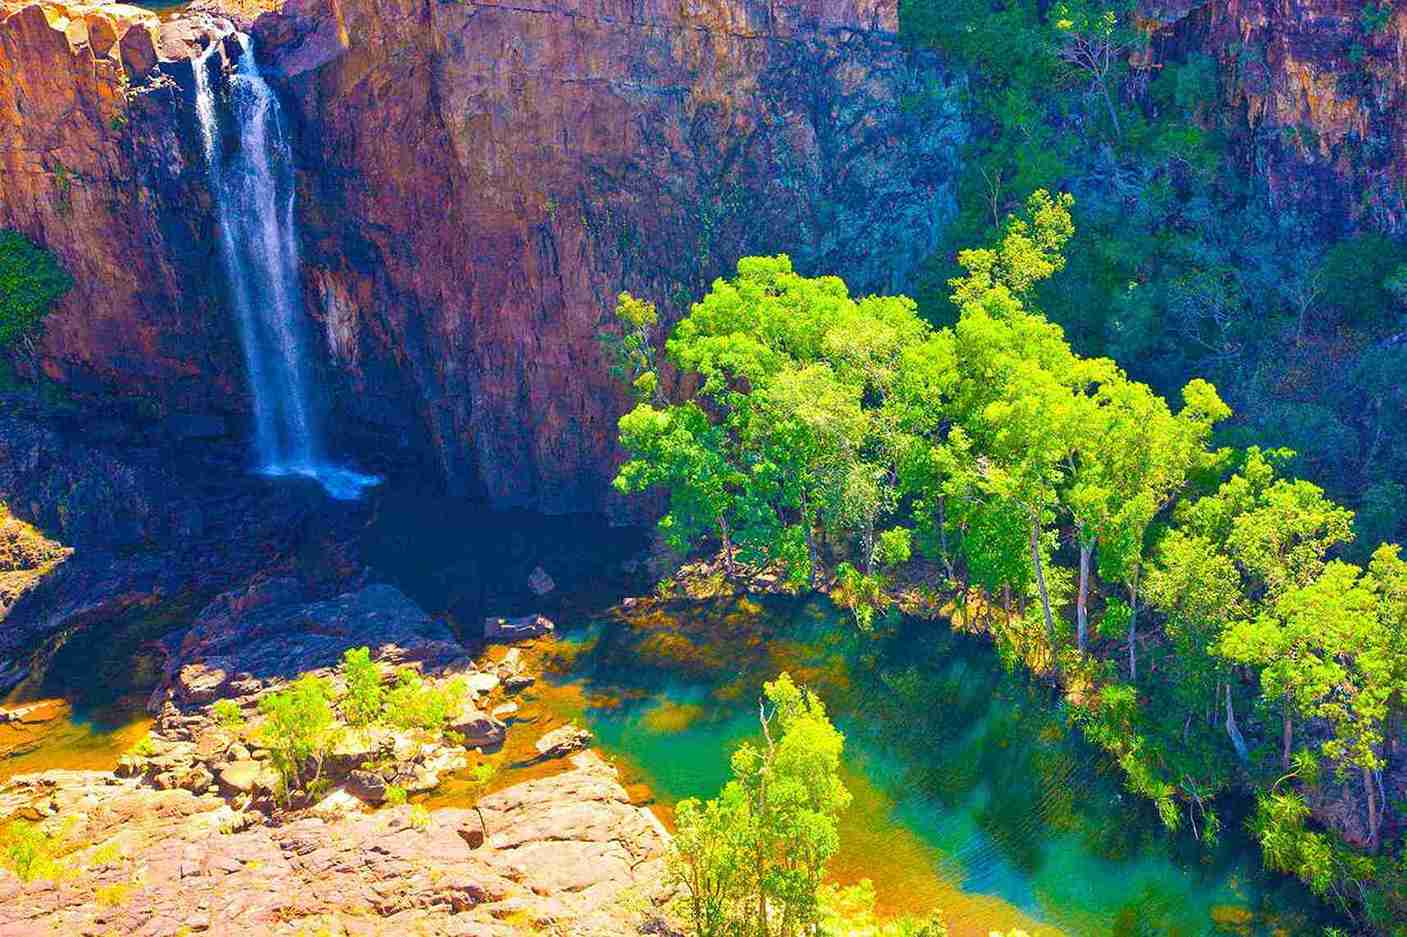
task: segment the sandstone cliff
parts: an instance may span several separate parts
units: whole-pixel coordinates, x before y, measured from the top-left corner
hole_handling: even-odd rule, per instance
[[[1153,56],[1155,67],[1196,54],[1210,55],[1218,63],[1224,100],[1234,115],[1237,152],[1248,173],[1264,176],[1278,198],[1305,206],[1340,228],[1365,224],[1391,231],[1402,230],[1407,221],[1404,185],[1407,181],[1407,10],[1393,12],[1390,3],[1377,15],[1378,3],[1343,0],[1144,0],[1141,8],[1154,33]]]
[[[953,162],[964,130],[937,62],[897,44],[895,6],[885,0],[816,0],[768,4],[715,0],[683,5],[297,0],[252,26],[266,69],[278,81],[296,141],[308,306],[322,337],[316,371],[331,400],[344,446],[384,466],[430,464],[452,490],[485,493],[496,503],[564,511],[609,507],[616,417],[625,405],[594,340],[623,288],[649,295],[672,316],[744,253],[788,250],[806,271],[844,271],[859,289],[901,289],[936,241],[953,204]],[[214,250],[216,235],[190,110],[190,60],[211,31],[197,15],[165,23],[127,7],[70,7],[6,6],[0,25],[1,225],[16,227],[57,251],[80,284],[51,318],[40,358],[44,372],[80,391],[117,391],[142,398],[156,411],[247,411],[241,367]]]

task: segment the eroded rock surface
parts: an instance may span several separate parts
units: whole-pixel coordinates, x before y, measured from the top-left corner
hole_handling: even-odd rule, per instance
[[[51,772],[0,792],[0,815],[69,816],[67,836],[86,845],[71,856],[74,876],[60,881],[24,883],[0,871],[0,936],[58,933],[96,937],[114,932],[170,937],[180,933],[237,933],[254,937],[316,932],[380,935],[509,935],[545,926],[583,937],[635,935],[663,894],[663,858],[668,836],[647,809],[632,806],[613,769],[586,752],[563,774],[518,785],[483,799],[480,810],[438,809],[417,820],[409,807],[305,817],[277,826],[235,810],[218,797],[177,790],[161,791],[99,773]]]

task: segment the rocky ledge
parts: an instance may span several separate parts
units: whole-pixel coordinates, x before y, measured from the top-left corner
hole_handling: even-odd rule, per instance
[[[0,937],[53,933],[72,935],[285,934],[312,933],[372,935],[510,935],[546,928],[583,937],[660,932],[654,901],[662,892],[667,835],[648,809],[632,806],[613,769],[590,751],[573,756],[570,771],[491,794],[474,809],[417,810],[408,806],[330,816],[304,815],[279,824],[237,809],[217,795],[154,788],[101,773],[53,772],[23,779],[0,796],[0,811],[53,812],[83,846],[68,856],[72,875],[29,883],[0,872]]]
[[[166,678],[149,701],[156,718],[151,734],[111,772],[52,771],[16,778],[0,790],[0,818],[30,821],[44,839],[39,851],[54,867],[27,880],[0,869],[0,937],[40,933],[177,935],[206,933],[500,935],[548,929],[579,936],[671,932],[659,910],[666,897],[664,858],[669,836],[649,810],[632,802],[613,768],[588,748],[591,736],[575,725],[536,726],[518,768],[534,763],[531,779],[484,795],[468,794],[434,810],[404,800],[430,791],[529,728],[515,722],[517,695],[533,684],[522,648],[491,647],[477,658],[446,628],[389,585],[362,585],[333,598],[312,597],[296,580],[268,577],[217,597],[167,648]],[[345,649],[366,646],[388,689],[404,681],[453,701],[453,709],[431,730],[390,718],[347,730],[318,762],[317,781],[289,789],[277,773],[259,702],[306,674],[324,679],[341,707],[347,678],[338,665]],[[539,631],[550,635],[550,623],[533,618]]]

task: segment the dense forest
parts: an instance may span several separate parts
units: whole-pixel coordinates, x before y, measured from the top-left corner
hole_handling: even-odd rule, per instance
[[[1259,152],[1284,145],[1312,150],[1311,130],[1293,139],[1245,139],[1244,117],[1229,103],[1224,71],[1206,50],[1175,53],[1149,68],[1148,37],[1133,3],[1070,3],[903,0],[900,30],[910,42],[934,48],[965,68],[967,108],[978,128],[964,158],[960,213],[915,294],[923,317],[938,324],[952,322],[958,311],[949,301],[947,280],[958,272],[957,251],[992,239],[1005,217],[1038,188],[1071,192],[1081,237],[1071,243],[1065,269],[1037,287],[1038,305],[1082,354],[1110,356],[1160,393],[1169,394],[1196,375],[1216,383],[1236,413],[1218,432],[1228,444],[1292,448],[1294,473],[1312,479],[1356,511],[1356,559],[1366,560],[1368,545],[1402,536],[1407,515],[1407,338],[1407,252],[1384,213],[1354,205],[1301,204],[1269,190]],[[1338,77],[1340,84],[1371,86],[1370,49],[1388,30],[1391,5],[1368,2],[1346,54],[1355,71]],[[1368,137],[1349,160],[1363,165],[1391,147],[1389,141]],[[1249,74],[1264,49],[1223,49]]]
[[[665,345],[670,367],[698,378],[668,401],[653,352],[654,307],[628,295],[621,298],[619,363],[641,402],[620,421],[621,441],[630,455],[616,482],[623,492],[665,487],[670,503],[659,527],[676,549],[717,546],[729,571],[735,563],[777,567],[794,589],[827,588],[864,629],[893,609],[895,592],[914,588],[963,624],[990,634],[1010,667],[1024,666],[1061,687],[1070,718],[1119,762],[1131,790],[1154,801],[1166,825],[1214,842],[1221,828],[1216,796],[1245,784],[1258,794],[1253,825],[1270,866],[1293,874],[1366,924],[1387,929],[1404,916],[1404,883],[1398,845],[1381,843],[1386,793],[1382,770],[1399,743],[1407,695],[1407,564],[1396,545],[1355,544],[1354,514],[1294,472],[1291,450],[1217,445],[1214,432],[1233,415],[1209,381],[1193,378],[1175,406],[1107,358],[1081,357],[1040,309],[1040,286],[1062,270],[1074,232],[1071,197],[1038,190],[990,248],[963,251],[951,285],[957,323],[935,328],[908,297],[852,297],[839,277],[800,277],[785,256],[741,260],[736,278],[718,281],[673,331]],[[1325,805],[1332,778],[1352,793],[1348,804]],[[1338,815],[1332,830],[1310,820],[1311,804]]]

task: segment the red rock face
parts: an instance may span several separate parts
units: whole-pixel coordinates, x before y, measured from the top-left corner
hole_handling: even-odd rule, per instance
[[[901,287],[935,240],[950,204],[957,120],[930,82],[942,83],[934,63],[902,52],[894,43],[895,5],[858,0],[762,5],[716,0],[693,4],[517,4],[349,0],[337,10],[350,49],[287,82],[302,124],[307,291],[337,369],[351,378],[337,424],[376,427],[388,440],[425,433],[452,487],[481,487],[497,502],[565,511],[607,506],[617,417],[627,405],[594,336],[609,323],[617,292],[626,288],[652,297],[672,316],[744,253],[790,251],[809,269],[845,272],[869,290]],[[255,34],[285,32],[285,17],[265,17]]]
[[[1407,225],[1403,186],[1407,179],[1407,11],[1393,12],[1377,25],[1365,20],[1363,0],[1146,0],[1143,12],[1156,27],[1154,57],[1178,58],[1191,51],[1212,55],[1220,65],[1225,102],[1240,114],[1239,150],[1249,170],[1265,176],[1276,195],[1323,213],[1345,225],[1369,224],[1394,232]]]
[[[345,448],[380,466],[428,465],[452,490],[483,493],[496,503],[563,511],[610,508],[616,418],[629,401],[610,375],[597,340],[623,288],[652,297],[672,319],[743,254],[786,251],[808,272],[843,272],[859,290],[903,289],[951,214],[961,120],[936,60],[898,46],[893,0],[506,5],[422,0],[293,0],[253,27],[265,68],[278,84],[297,144],[306,295],[319,338],[317,368]],[[12,11],[4,22],[0,98],[6,166],[24,167],[23,183],[0,190],[0,224],[18,227],[58,252],[80,284],[52,317],[41,355],[45,371],[73,387],[145,395],[160,409],[245,410],[242,371],[214,251],[216,238],[189,99],[189,56],[203,41],[200,30],[124,12],[131,37],[111,46],[76,39],[65,7]],[[69,160],[82,181],[60,196],[50,164]],[[145,91],[125,105],[120,51],[131,46],[132,83]],[[152,82],[145,70],[159,57],[164,78]]]
[[[45,373],[77,390],[111,390],[150,396],[177,407],[198,408],[207,400],[242,394],[238,359],[229,340],[230,325],[208,288],[209,248],[201,244],[208,221],[202,170],[181,116],[188,110],[179,87],[167,78],[155,80],[158,57],[170,64],[190,52],[149,13],[129,6],[0,5],[0,226],[17,228],[56,252],[76,283],[49,321],[40,358]]]

